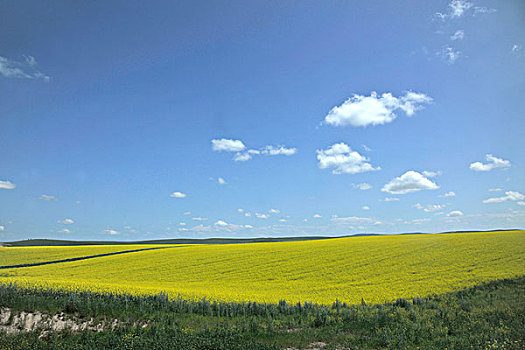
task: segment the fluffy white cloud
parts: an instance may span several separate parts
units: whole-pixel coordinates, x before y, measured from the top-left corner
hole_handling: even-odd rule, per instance
[[[240,213],[243,213],[244,211],[244,209],[240,208],[236,210]]]
[[[408,171],[401,176],[395,178],[388,183],[384,185],[381,191],[393,194],[406,194],[412,192],[423,190],[435,190],[439,188],[437,184],[433,182],[420,173],[415,171]]]
[[[58,198],[54,196],[44,194],[39,197],[35,198],[36,200],[49,201],[58,201]]]
[[[247,153],[239,153],[235,154],[233,160],[237,162],[242,162],[247,161],[251,159],[253,159],[252,158],[251,154]]]
[[[370,210],[370,207],[368,206],[364,206],[363,205],[362,210]]]
[[[72,232],[71,230],[67,229],[62,229],[57,232],[59,233],[64,233],[68,234]]]
[[[115,230],[111,229],[106,229],[104,232],[111,235],[115,235],[119,234],[119,232]]]
[[[464,0],[452,0],[448,5],[448,11],[445,13],[436,12],[435,16],[443,21],[453,19],[457,19],[464,16],[473,9],[473,16],[476,16],[480,14],[488,14],[496,12],[496,10],[491,8],[475,6],[475,8],[471,2]]]
[[[73,224],[74,222],[75,221],[69,218],[67,218],[63,220],[59,220],[58,223],[65,224]]]
[[[323,217],[319,214],[315,214],[314,213],[313,218],[320,218]]]
[[[208,220],[208,218],[202,217],[192,217],[192,220],[197,221],[204,221]]]
[[[214,223],[214,225],[223,227],[227,227],[228,225],[228,223],[222,220],[218,220],[218,221]]]
[[[465,35],[463,30],[458,30],[449,38],[454,41],[457,40],[461,40],[465,37],[463,36]]]
[[[179,226],[185,226],[188,225],[184,222],[181,222],[180,221]]]
[[[228,183],[221,177],[220,176],[217,180],[218,184],[223,185],[224,185]]]
[[[512,191],[507,191],[506,193],[505,191],[505,196],[486,199],[487,200],[483,200],[483,203],[498,203],[508,201],[520,201],[525,199],[525,195],[522,194],[518,192]]]
[[[477,162],[471,163],[469,168],[474,171],[489,171],[495,168],[507,168],[511,166],[511,165],[510,161],[501,159],[496,157],[491,154],[487,154],[486,159],[488,163],[483,164],[485,163]]]
[[[5,230],[5,226],[1,225],[0,226],[0,231],[4,231]]]
[[[337,143],[325,150],[317,150],[317,158],[319,162],[318,165],[320,169],[333,168],[332,173],[335,174],[353,174],[371,171],[380,170],[380,167],[373,167],[369,162],[368,164],[369,159],[352,150],[349,146],[344,143]]]
[[[0,181],[0,189],[13,189],[17,186],[9,181]]]
[[[448,216],[446,217],[456,217],[465,215],[462,213],[464,212],[462,212],[458,210],[454,211],[452,211],[446,215]]]
[[[271,216],[268,215],[259,213],[255,213],[255,216],[258,218],[263,219],[267,219]]]
[[[212,149],[215,151],[238,152],[242,151],[246,148],[242,141],[238,140],[235,140],[223,138],[221,139],[214,139],[210,142],[212,142]]]
[[[450,191],[442,195],[439,195],[439,197],[452,197],[456,196],[456,193],[454,191]]]
[[[187,195],[181,192],[172,192],[174,193],[170,194],[170,197],[175,198],[183,198],[187,197]]]
[[[7,78],[30,79],[42,79],[49,82],[50,77],[34,69],[36,65],[36,60],[31,56],[25,56],[25,62],[22,62],[10,60],[4,57],[0,56],[0,75],[1,75]]]
[[[463,0],[452,0],[449,4],[450,11],[450,15],[452,18],[456,17],[460,17],[464,15],[467,10],[471,8],[473,4],[467,1]]]
[[[428,104],[432,102],[432,98],[424,94],[410,91],[399,97],[395,97],[390,93],[383,93],[380,97],[374,90],[370,96],[366,96],[354,94],[351,98],[347,99],[342,105],[334,107],[330,111],[326,116],[324,121],[328,124],[335,126],[343,126],[364,127],[368,125],[380,125],[392,122],[397,116],[394,111],[400,109],[404,111],[408,116],[414,115],[416,111],[422,109],[424,104]]]
[[[359,184],[353,184],[351,185],[355,188],[357,188],[361,190],[367,190],[372,188],[372,186],[370,184],[366,183],[361,183]]]
[[[279,214],[280,212],[280,210],[274,209],[270,209],[268,212],[268,213],[273,214]]]

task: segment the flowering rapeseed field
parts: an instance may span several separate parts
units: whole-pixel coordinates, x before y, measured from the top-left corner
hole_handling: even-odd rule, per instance
[[[362,300],[373,303],[453,291],[487,281],[525,275],[525,231],[501,231],[497,232],[355,237],[310,241],[246,244],[172,246],[168,249],[153,250],[43,266],[0,270],[0,283],[16,283],[20,285],[134,294],[155,294],[163,292],[174,298],[179,297],[192,300],[206,298],[213,300],[238,301],[277,302],[282,298],[290,302],[307,301],[329,305],[337,299],[349,303],[358,303]],[[36,248],[45,256],[47,248]],[[27,248],[8,248],[14,250]]]

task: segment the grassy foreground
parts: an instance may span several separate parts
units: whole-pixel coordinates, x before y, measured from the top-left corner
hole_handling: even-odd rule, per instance
[[[525,231],[500,231],[493,232],[356,237],[311,241],[224,245],[187,245],[58,264],[0,270],[0,283],[16,283],[21,286],[51,288],[63,290],[84,290],[141,295],[153,295],[163,292],[171,298],[181,297],[187,300],[199,300],[203,298],[224,301],[236,301],[253,300],[259,302],[278,303],[281,298],[293,303],[306,301],[329,305],[336,299],[352,304],[360,303],[362,299],[369,303],[382,303],[398,298],[409,298],[449,292],[497,279],[512,278],[525,275]],[[92,253],[98,249],[130,249],[130,247],[85,247],[13,247],[0,249],[0,261],[55,258],[57,251],[71,255],[69,249],[77,254],[84,248]]]
[[[8,307],[15,311],[40,311],[52,314],[65,311],[67,316],[79,319],[94,317],[111,321],[116,318],[123,322],[113,331],[94,332],[89,330],[77,332],[64,331],[43,333],[39,331],[14,333],[10,335],[0,332],[0,349],[245,349],[311,348],[315,342],[319,348],[329,349],[525,349],[525,278],[493,282],[457,292],[413,300],[399,299],[392,303],[373,305],[350,305],[335,303],[330,307],[307,304],[287,304],[229,303],[191,302],[180,300],[168,300],[164,294],[145,298],[119,295],[99,295],[87,292],[64,292],[21,289],[15,286],[0,286],[0,308]],[[134,323],[148,325],[147,327],[133,326]]]

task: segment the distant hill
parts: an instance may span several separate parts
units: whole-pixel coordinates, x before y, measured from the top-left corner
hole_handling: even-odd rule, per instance
[[[309,236],[287,237],[270,237],[248,238],[218,238],[196,239],[164,239],[154,240],[132,241],[83,241],[67,240],[45,239],[30,239],[10,242],[0,243],[0,246],[65,246],[88,245],[132,245],[143,244],[147,245],[164,244],[234,244],[253,243],[276,242],[306,241],[353,237],[376,236],[386,235],[379,233],[358,233],[358,234],[339,236]],[[496,230],[476,231],[449,231],[437,234],[463,233],[474,232],[518,231],[522,229],[494,229]],[[430,234],[422,232],[409,232],[405,233],[397,233],[388,235],[411,235]]]

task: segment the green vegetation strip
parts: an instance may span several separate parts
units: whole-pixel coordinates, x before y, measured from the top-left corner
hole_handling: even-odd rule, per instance
[[[116,329],[96,332],[86,330],[76,332],[66,331],[42,333],[38,331],[10,334],[0,333],[0,348],[5,349],[202,349],[275,349],[292,348],[361,349],[525,349],[525,277],[513,279],[496,281],[455,292],[424,298],[398,299],[390,303],[373,305],[348,305],[337,302],[330,306],[306,304],[289,304],[283,301],[277,304],[246,303],[211,303],[206,300],[192,302],[182,299],[170,300],[163,294],[148,297],[80,292],[62,292],[40,289],[23,289],[13,285],[0,285],[0,308],[9,307],[13,312],[32,311],[36,310],[50,314],[65,312],[68,316],[83,319],[94,317],[107,322],[117,319],[122,322]]]

